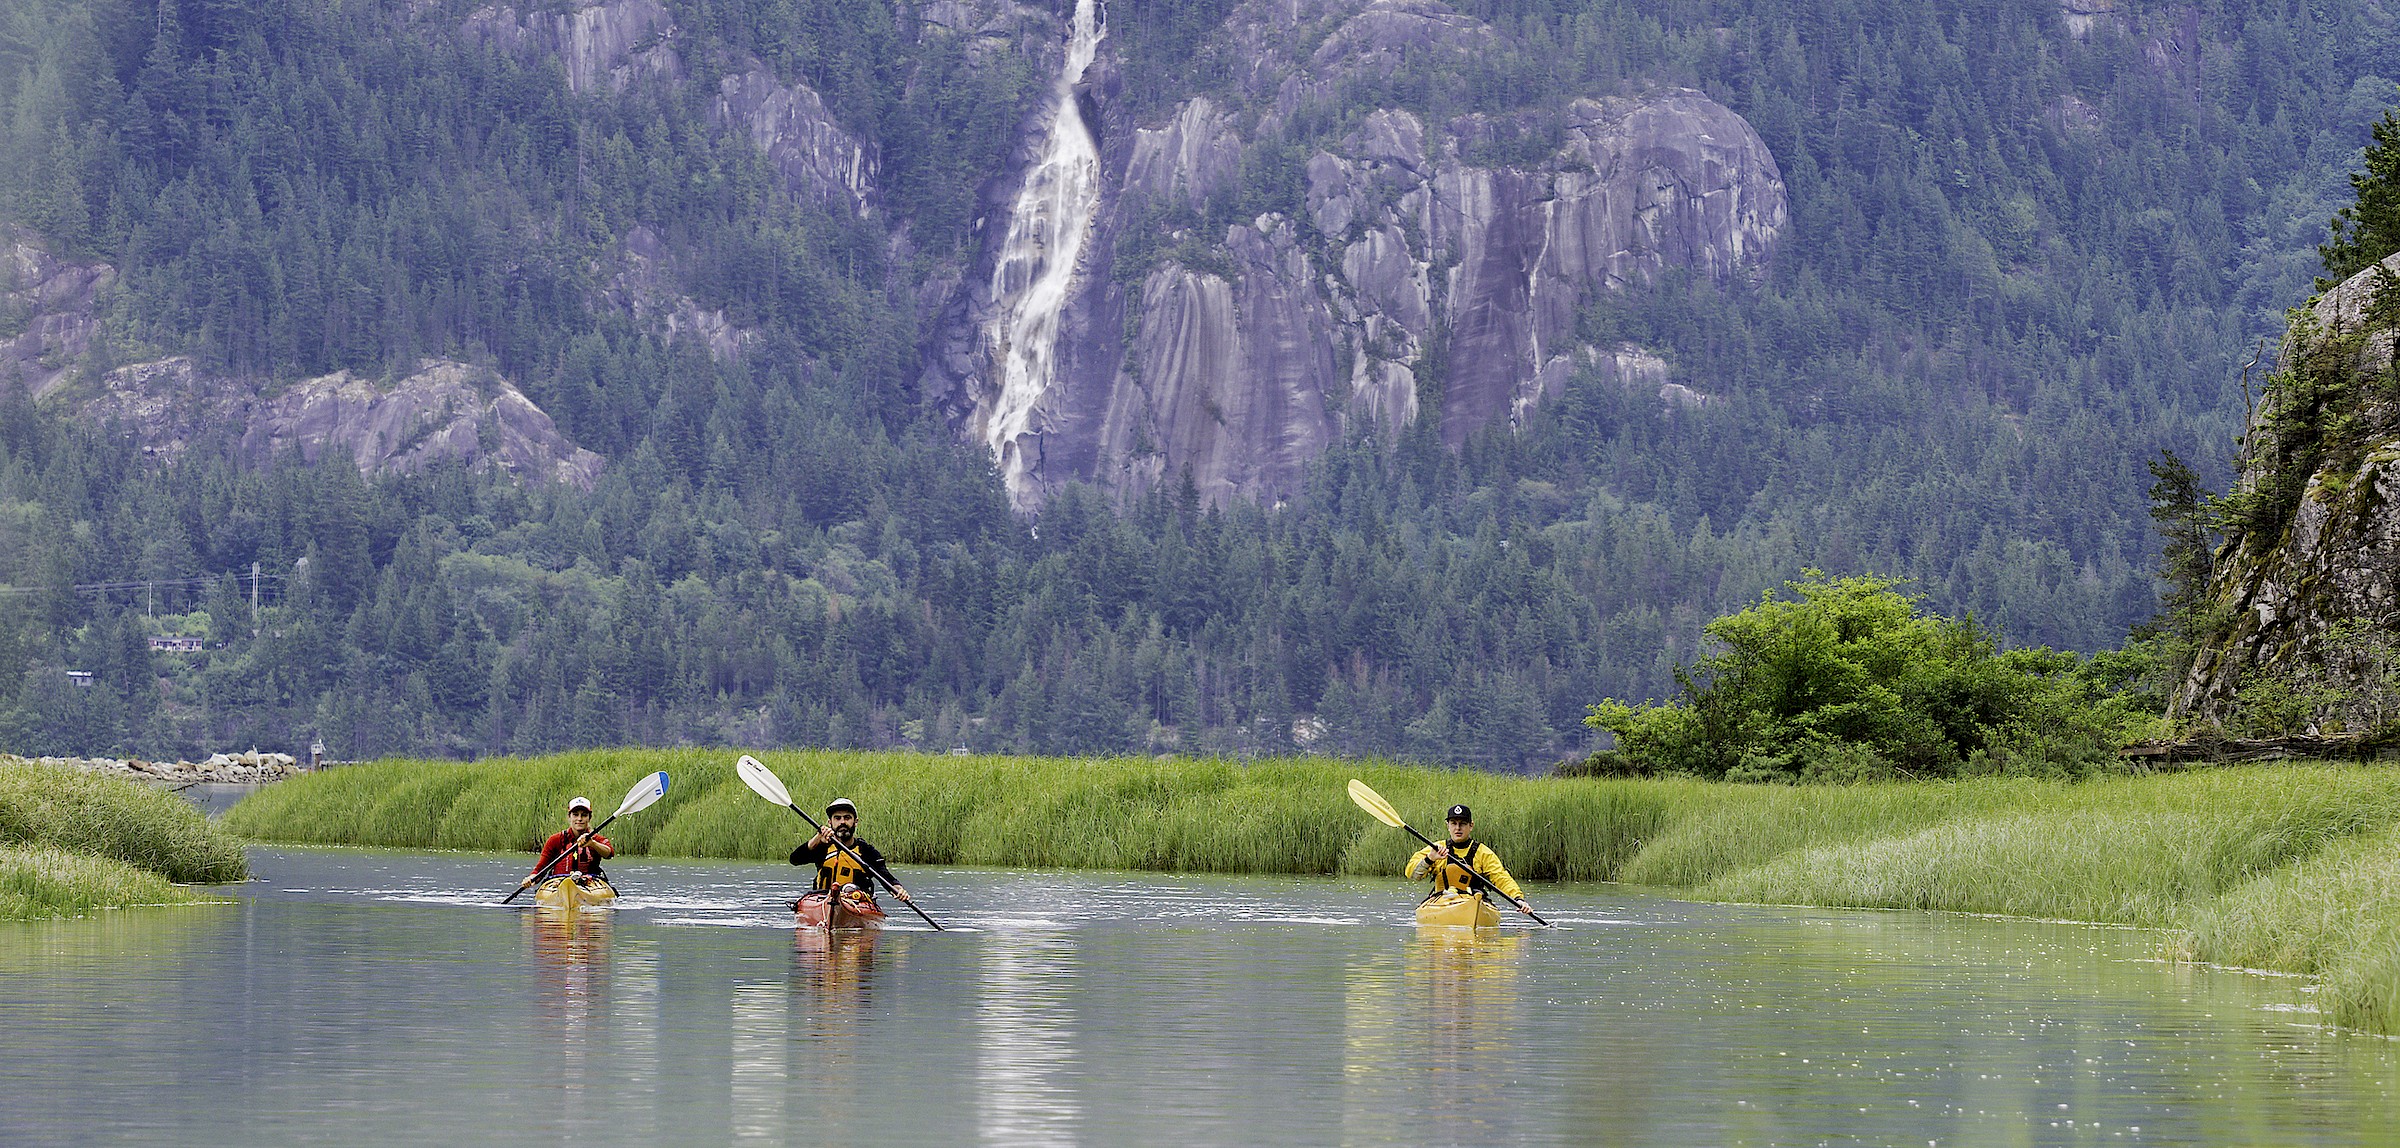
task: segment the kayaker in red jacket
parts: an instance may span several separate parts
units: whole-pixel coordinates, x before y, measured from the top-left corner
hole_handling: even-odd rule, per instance
[[[572,873],[605,879],[599,861],[614,857],[614,848],[607,838],[592,833],[593,808],[587,797],[572,797],[568,806],[568,828],[552,835],[544,841],[535,871],[545,876]],[[559,861],[561,854],[567,855],[555,870],[551,868],[552,862]]]
[[[857,861],[835,846],[837,842],[866,863],[904,902],[912,899],[892,876],[880,852],[872,845],[856,837],[858,814],[855,806],[848,798],[837,798],[826,807],[824,823],[816,835],[793,851],[789,861],[794,865],[813,865],[817,866],[813,890],[834,891],[852,885],[871,894],[873,886]]]
[[[1512,901],[1521,912],[1533,912],[1520,888],[1489,846],[1472,840],[1473,824],[1470,808],[1458,803],[1447,812],[1448,840],[1418,851],[1407,865],[1406,876],[1413,878],[1430,869],[1437,892],[1452,891],[1473,892],[1478,886],[1467,874],[1471,871]]]

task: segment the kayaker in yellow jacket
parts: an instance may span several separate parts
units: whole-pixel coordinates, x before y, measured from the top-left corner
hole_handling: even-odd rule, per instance
[[[1520,911],[1530,914],[1532,909],[1518,885],[1489,846],[1473,840],[1473,823],[1470,809],[1461,803],[1450,807],[1446,816],[1449,839],[1418,851],[1409,861],[1405,875],[1413,879],[1430,870],[1436,893],[1449,891],[1474,892],[1479,886],[1468,874],[1470,870],[1511,900]]]

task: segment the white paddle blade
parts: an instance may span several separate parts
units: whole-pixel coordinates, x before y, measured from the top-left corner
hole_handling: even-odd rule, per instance
[[[1390,804],[1361,780],[1353,779],[1348,783],[1348,794],[1354,802],[1377,819],[1390,827],[1405,827],[1402,819]]]
[[[661,771],[644,778],[629,791],[614,816],[621,816],[647,807],[663,797],[670,785],[667,772]]]
[[[737,763],[737,773],[748,786],[761,797],[777,805],[788,806],[792,805],[788,791],[780,780],[765,766],[752,756],[743,755]]]

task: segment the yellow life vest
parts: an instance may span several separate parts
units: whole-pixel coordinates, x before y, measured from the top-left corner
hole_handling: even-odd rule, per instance
[[[870,879],[865,868],[853,859],[853,853],[829,842],[827,855],[818,863],[814,889],[820,891],[835,890],[846,884],[856,885],[863,890],[871,888]],[[852,841],[851,848],[856,849],[858,844]]]
[[[1479,887],[1475,881],[1472,866],[1477,851],[1482,848],[1480,842],[1470,841],[1463,856],[1454,850],[1446,860],[1432,866],[1431,876],[1436,892],[1475,892]]]

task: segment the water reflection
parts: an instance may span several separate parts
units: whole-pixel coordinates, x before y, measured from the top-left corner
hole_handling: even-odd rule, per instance
[[[992,933],[983,945],[981,994],[976,1008],[981,1057],[977,1073],[980,1142],[995,1146],[1071,1144],[1077,1142],[1080,1108],[1074,1089],[1076,1028],[1070,1002],[1078,974],[1075,938],[1065,931],[1042,931]]]
[[[611,1052],[614,1087],[646,1091],[656,1088],[661,1078],[661,972],[655,941],[619,937],[610,961],[607,994],[612,1035]],[[658,1132],[665,1133],[653,1114],[652,1125]]]
[[[782,1142],[787,1122],[787,1098],[792,1088],[789,992],[782,983],[748,983],[734,987],[730,1028],[731,1049],[730,1094],[731,1133],[736,1141]]]
[[[879,945],[884,940],[878,931],[794,929],[792,995],[802,1012],[795,1025],[797,1039],[803,1041],[805,1090],[813,1104],[802,1120],[812,1137],[826,1143],[875,1143],[882,1113],[877,1110],[877,1078],[861,1064],[880,1035],[868,1021]]]
[[[554,1052],[551,1079],[556,1082],[554,1117],[564,1126],[573,1126],[594,1099],[589,1088],[595,1072],[609,1062],[607,1023],[610,1005],[608,986],[612,923],[609,913],[538,907],[523,914],[538,987],[537,1028]]]
[[[881,935],[879,930],[846,930],[838,932],[810,929],[795,929],[793,982],[812,1003],[810,1035],[824,1039],[854,1035],[854,1028],[869,1004]]]
[[[1345,998],[1344,1143],[1474,1143],[1500,1135],[1491,1122],[1509,1109],[1508,1083],[1517,1075],[1515,1060],[1522,1045],[1520,982],[1529,938],[1521,934],[1454,928],[1421,928],[1396,952],[1377,955],[1349,967]]]

